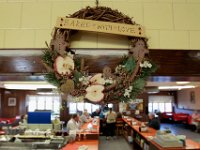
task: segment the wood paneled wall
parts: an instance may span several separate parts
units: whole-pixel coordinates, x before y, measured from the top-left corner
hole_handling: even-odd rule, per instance
[[[2,89],[0,90],[1,98],[1,107],[0,111],[1,117],[15,117],[17,115],[21,115],[26,113],[27,112],[26,101],[26,96],[29,94],[35,94],[35,92],[34,91],[22,90],[10,90]],[[16,106],[8,106],[8,99],[12,97],[15,98],[16,98]]]
[[[156,62],[159,66],[158,70],[152,75],[154,76],[200,76],[200,59],[199,55],[200,51],[196,50],[195,51],[181,50],[150,50],[150,51],[149,55],[152,60]],[[39,75],[43,74],[47,71],[46,70],[43,64],[42,64],[40,56],[21,56],[17,57],[0,57],[0,77],[1,79],[1,75],[8,74],[12,75],[13,74],[17,74],[30,75],[28,76],[35,75]],[[116,66],[121,61],[121,57],[117,56],[104,56],[103,54],[99,56],[81,56],[85,61],[85,65],[90,67],[89,68],[89,72],[93,73],[97,73],[102,72],[103,68],[107,65],[111,67],[113,71]],[[90,48],[91,52],[95,52],[95,49],[91,49]],[[39,52],[42,49],[38,49]],[[9,53],[12,53],[11,49]],[[106,54],[106,50],[105,48],[105,52]],[[117,50],[120,51],[120,49]]]

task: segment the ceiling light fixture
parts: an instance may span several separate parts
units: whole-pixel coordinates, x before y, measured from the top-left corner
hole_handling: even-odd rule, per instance
[[[181,84],[179,85],[191,83],[187,81],[179,81],[177,82],[175,83],[177,84]]]
[[[111,56],[123,56],[128,54],[128,50],[123,49],[119,51],[120,50],[106,50],[106,54],[105,55],[105,50],[103,50],[99,49],[94,51],[82,49],[74,49],[75,53],[78,55],[83,55],[98,56],[104,55]]]
[[[52,85],[45,82],[4,82],[3,85],[5,89],[12,89],[27,90],[35,90],[39,88],[47,89],[51,89],[56,88],[56,87]]]
[[[195,88],[195,86],[191,85],[187,85],[189,86],[159,86],[158,89],[163,90],[178,90],[191,88]]]

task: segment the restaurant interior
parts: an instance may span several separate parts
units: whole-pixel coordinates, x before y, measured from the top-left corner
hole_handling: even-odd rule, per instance
[[[200,46],[199,42],[200,32],[200,2],[193,0],[133,0],[112,0],[108,1],[56,0],[0,0],[0,7],[0,121],[0,149],[41,149],[84,150],[187,150],[200,150]]]

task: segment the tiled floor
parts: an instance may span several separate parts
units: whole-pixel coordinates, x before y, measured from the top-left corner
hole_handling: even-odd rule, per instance
[[[131,145],[129,145],[127,141],[122,136],[114,139],[106,140],[106,137],[104,136],[100,136],[99,142],[100,140],[99,150],[132,150]]]
[[[129,145],[127,141],[122,137],[120,137],[116,139],[112,139],[108,141],[105,136],[100,136],[99,142],[100,140],[99,150],[132,150],[131,145]],[[166,129],[164,128],[169,128],[171,130],[173,134],[180,135],[186,135],[186,137],[191,139],[200,143],[200,133],[196,133],[189,128],[189,127],[179,124],[168,124],[166,123],[161,125],[161,130]]]

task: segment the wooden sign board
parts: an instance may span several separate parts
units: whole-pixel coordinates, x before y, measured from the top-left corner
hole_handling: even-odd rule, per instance
[[[101,21],[87,20],[83,19],[71,18],[58,17],[56,24],[56,28],[70,29],[77,30],[90,31],[108,33],[122,35],[137,37],[145,37],[144,30],[142,26],[140,25],[134,25],[118,23],[107,22]]]

